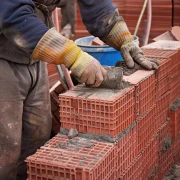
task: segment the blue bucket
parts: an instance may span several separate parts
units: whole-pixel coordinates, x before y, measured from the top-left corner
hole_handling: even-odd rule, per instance
[[[86,52],[92,56],[99,61],[101,65],[113,66],[115,65],[117,61],[119,61],[123,60],[122,56],[121,56],[120,52],[111,47],[107,45],[101,46],[89,45],[91,41],[96,37],[93,36],[89,36],[81,38],[75,40],[75,42],[84,52]]]
[[[118,51],[108,45],[100,46],[93,45],[89,45],[91,41],[96,37],[93,36],[89,36],[81,38],[75,40],[76,45],[77,45],[85,52],[86,52],[92,56],[96,59],[102,64],[100,65],[113,66],[115,65],[117,61],[121,61],[123,60],[123,56],[122,58],[120,51]],[[134,41],[139,47],[139,38],[136,36],[134,36]]]

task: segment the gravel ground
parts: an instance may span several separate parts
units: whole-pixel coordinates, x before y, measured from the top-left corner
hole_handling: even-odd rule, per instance
[[[164,180],[180,180],[180,163],[178,164],[173,166],[169,172],[165,177]]]

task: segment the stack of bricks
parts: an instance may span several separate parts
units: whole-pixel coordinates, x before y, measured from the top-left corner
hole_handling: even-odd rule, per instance
[[[161,0],[155,1],[157,0],[152,0],[152,16],[151,29],[149,38],[149,42],[152,42],[152,39],[166,31],[170,30],[172,25],[171,19],[172,21],[172,1],[170,0]],[[121,10],[120,12],[121,16],[122,14],[129,28],[131,33],[133,34],[137,24],[139,17],[141,13],[144,2],[144,0],[135,0],[137,1],[130,0],[126,0],[125,3],[125,12],[121,14]],[[142,17],[141,23],[140,23],[137,36],[140,38],[140,44],[142,39],[143,41],[143,36],[145,35],[145,31],[147,23],[147,7]]]
[[[64,129],[64,134],[67,134],[70,128],[78,129],[79,135],[71,139],[66,135],[58,134],[43,146],[33,155],[28,157],[26,160],[28,168],[28,180],[98,180],[143,180],[147,179],[158,180],[162,180],[165,175],[173,164],[180,161],[180,80],[177,79],[180,77],[180,50],[147,49],[144,47],[144,53],[147,58],[158,59],[160,63],[159,71],[151,71],[139,70],[123,77],[127,81],[131,84],[122,90],[117,90],[94,88],[90,88],[79,85],[73,89],[59,95],[61,125]]]

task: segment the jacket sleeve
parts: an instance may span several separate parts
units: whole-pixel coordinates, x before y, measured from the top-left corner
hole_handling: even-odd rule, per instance
[[[48,31],[48,27],[37,18],[34,14],[34,10],[35,6],[32,0],[1,0],[0,5],[0,31],[11,41],[17,45],[22,49],[30,55],[33,51],[38,42],[44,34]]]
[[[105,41],[105,38],[108,34],[114,25],[118,20],[123,20],[123,19],[119,14],[118,10],[116,6],[112,4],[112,0],[78,0],[78,4],[83,22],[90,34],[91,34]]]

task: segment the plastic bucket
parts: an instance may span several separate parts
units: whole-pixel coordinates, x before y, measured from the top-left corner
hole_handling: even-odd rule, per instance
[[[84,52],[86,52],[92,56],[96,59],[101,63],[101,65],[113,66],[115,65],[117,61],[119,61],[123,60],[123,56],[122,58],[120,51],[118,51],[111,47],[107,45],[101,46],[89,45],[91,41],[96,37],[93,36],[89,36],[81,38],[75,40],[76,45],[80,47]],[[135,41],[138,45],[139,41],[138,38],[139,37],[135,36]]]

